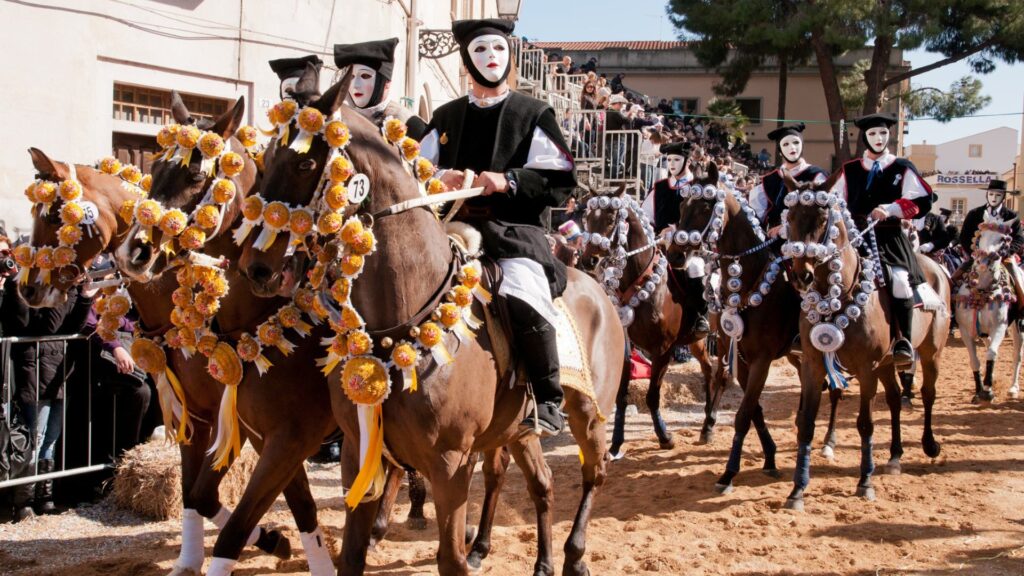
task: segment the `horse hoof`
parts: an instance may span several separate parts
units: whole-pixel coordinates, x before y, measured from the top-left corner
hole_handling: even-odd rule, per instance
[[[467,555],[466,561],[468,566],[470,567],[471,571],[477,571],[481,569],[484,556],[474,551]]]
[[[406,525],[409,529],[419,531],[426,530],[428,525],[427,518],[418,518],[408,517],[406,523]]]
[[[995,395],[991,389],[986,389],[978,394],[979,399],[983,402],[991,402],[995,399]]]
[[[820,452],[821,456],[829,460],[833,460],[835,456],[833,446],[826,445],[821,448]]]
[[[291,544],[288,538],[283,535],[278,529],[263,531],[263,535],[257,540],[257,547],[266,552],[280,559],[286,560],[291,558]]]
[[[618,451],[609,451],[609,461],[614,462],[622,459],[625,457],[626,451],[623,447]]]
[[[733,483],[725,484],[716,482],[714,486],[714,491],[719,494],[723,495],[731,493],[734,489]]]
[[[804,502],[802,498],[787,498],[784,507],[786,509],[795,511],[800,512],[804,512]]]
[[[769,477],[774,479],[778,479],[782,477],[782,472],[778,469],[773,467],[771,468],[766,468],[762,469],[762,473]]]
[[[186,567],[175,565],[172,569],[168,576],[202,576],[201,569]]]
[[[698,444],[705,445],[709,444],[713,442],[714,434],[712,431],[702,431],[698,440]]]
[[[923,443],[923,448],[926,455],[931,458],[936,458],[940,455],[941,451],[941,447],[939,443],[932,440],[933,441]]]
[[[856,496],[861,497],[868,501],[875,501],[876,497],[874,488],[870,486],[858,486],[856,493]]]
[[[660,449],[665,450],[671,450],[675,448],[675,444],[673,438],[670,436],[667,440],[663,440],[659,441],[659,445]]]
[[[563,576],[590,576],[590,572],[588,566],[582,561],[580,561],[573,565],[566,564],[563,568]]]
[[[899,460],[890,460],[886,465],[886,473],[889,475],[897,476],[901,474],[901,465]]]
[[[901,397],[901,402],[902,408],[908,410],[912,410],[914,406],[911,398],[907,397]]]

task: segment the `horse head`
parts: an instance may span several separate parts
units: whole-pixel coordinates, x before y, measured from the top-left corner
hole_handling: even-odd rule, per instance
[[[798,183],[787,173],[783,172],[783,180],[788,192],[785,202],[787,207],[783,220],[786,244],[783,248],[783,254],[792,257],[793,281],[797,289],[802,291],[810,288],[815,283],[816,271],[821,260],[831,256],[826,246],[834,243],[840,246],[846,246],[848,232],[839,207],[840,199],[830,191],[842,173],[838,171],[821,184],[807,183]],[[827,274],[828,270],[822,267],[823,272]]]
[[[215,120],[197,119],[192,116],[177,92],[172,92],[172,112],[176,125],[163,129],[172,136],[183,130],[190,130],[196,150],[181,145],[181,139],[175,138],[161,142],[165,149],[152,164],[152,180],[147,205],[152,212],[147,218],[134,218],[126,240],[116,249],[115,256],[119,269],[135,281],[148,282],[165,271],[173,260],[171,254],[181,254],[194,250],[225,232],[241,212],[241,202],[256,182],[258,169],[237,134],[244,111],[244,97],[239,97],[234,106]],[[160,221],[156,226],[150,220],[157,217]]]
[[[280,295],[291,296],[308,262],[308,252],[295,249],[312,230],[317,202],[321,193],[327,194],[334,190],[324,190],[335,178],[333,173],[345,172],[350,174],[354,169],[346,154],[334,152],[325,135],[304,130],[304,126],[312,128],[311,122],[323,125],[335,117],[342,107],[352,76],[351,70],[338,82],[321,95],[315,87],[316,69],[308,65],[292,94],[295,100],[286,100],[278,105],[275,121],[278,131],[264,154],[264,175],[260,183],[258,194],[247,200],[244,227],[262,224],[263,230],[257,237],[250,237],[243,245],[238,267],[248,280],[254,294],[261,297]],[[349,135],[345,127],[345,139]]]
[[[33,148],[29,150],[38,177],[26,191],[32,201],[33,229],[30,244],[17,247],[14,253],[24,276],[18,286],[18,292],[29,306],[37,308],[57,306],[67,300],[67,290],[87,279],[86,272],[98,254],[111,248],[128,227],[117,218],[118,209],[124,201],[138,197],[135,187],[125,186],[122,178],[88,166],[63,163],[52,160],[39,149]]]
[[[722,218],[724,214],[715,214],[715,206],[726,193],[724,188],[719,188],[719,172],[715,162],[710,162],[699,178],[695,178],[688,186],[684,185],[679,191],[679,207],[680,219],[672,233],[666,255],[670,265],[674,268],[684,267],[694,252],[701,250],[709,243],[717,242],[717,232],[712,240],[712,223],[715,218]]]
[[[583,219],[585,233],[584,237],[582,253],[579,259],[579,265],[585,272],[592,273],[601,259],[612,254],[613,246],[626,246],[629,229],[628,219],[629,217],[628,202],[625,197],[625,185],[609,194],[595,193],[584,199],[586,208]]]
[[[976,260],[980,259],[988,261],[996,260],[1008,244],[1011,238],[1012,228],[1016,222],[1016,218],[1006,221],[1001,220],[998,216],[990,214],[986,209],[984,213],[983,220],[974,236],[972,250]]]

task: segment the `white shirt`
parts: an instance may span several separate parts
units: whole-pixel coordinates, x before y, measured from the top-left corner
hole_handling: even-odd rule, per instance
[[[764,221],[770,205],[772,201],[764,190],[763,183],[759,183],[749,194],[749,203],[754,210],[759,220]],[[811,165],[804,159],[800,158],[797,163],[790,167],[785,162],[782,168],[794,179]],[[823,174],[818,174],[813,181],[816,185],[823,182],[828,178]]]

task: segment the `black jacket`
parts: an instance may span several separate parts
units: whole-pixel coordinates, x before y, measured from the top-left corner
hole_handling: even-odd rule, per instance
[[[80,333],[84,326],[93,299],[81,297],[76,288],[70,292],[65,303],[53,308],[32,309],[14,293],[14,285],[9,281],[4,288],[6,293],[0,308],[0,322],[5,337],[16,336],[30,337],[56,335],[71,335]],[[74,365],[72,358],[68,358],[67,375],[64,370],[65,343],[57,341],[38,343],[38,363],[36,353],[36,344],[15,344],[10,346],[16,397],[23,405],[33,405],[36,400],[36,378],[38,366],[38,399],[57,400],[63,398],[65,377],[73,373]]]
[[[469,216],[465,219],[478,226],[482,234],[484,251],[495,259],[525,257],[538,262],[544,268],[553,297],[561,296],[566,284],[566,271],[564,265],[553,257],[542,226],[541,216],[546,208],[563,205],[576,186],[575,170],[565,171],[528,169],[523,167],[526,163],[535,128],[540,128],[566,155],[570,155],[552,109],[544,102],[513,91],[502,104],[496,134],[478,136],[492,139],[493,145],[489,171],[512,174],[517,184],[516,190],[468,200],[464,208]],[[464,169],[468,166],[459,166],[460,148],[476,146],[481,143],[462,140],[467,130],[464,121],[469,103],[467,96],[446,103],[436,110],[426,132],[437,130],[440,139],[438,167],[446,169]],[[474,214],[487,214],[475,219]]]
[[[918,231],[918,236],[920,244],[933,243],[933,252],[937,252],[948,247],[953,238],[949,232],[946,225],[939,215],[929,212],[923,216],[924,222],[922,229]]]
[[[983,205],[970,210],[965,217],[959,237],[959,243],[969,255],[972,250],[974,236],[984,219],[984,215],[987,205]],[[1004,222],[1016,219],[1011,228],[1011,242],[1010,249],[1013,254],[1021,254],[1024,249],[1024,238],[1017,213],[1001,205],[999,209],[999,218]]]

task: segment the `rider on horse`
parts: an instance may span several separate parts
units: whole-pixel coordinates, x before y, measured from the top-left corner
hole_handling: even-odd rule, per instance
[[[1017,213],[1005,206],[1004,201],[1008,192],[1006,182],[1002,180],[992,179],[986,189],[986,204],[970,210],[965,216],[959,239],[960,244],[967,254],[967,259],[953,276],[954,285],[964,273],[970,270],[973,264],[973,258],[971,253],[974,237],[987,212],[1002,222],[1012,222],[1010,234],[1011,238],[1004,259],[1011,277],[1018,303],[1024,303],[1024,277],[1018,264],[1018,258],[1024,251],[1024,237]]]
[[[552,108],[543,102],[510,90],[507,79],[511,67],[509,39],[514,24],[501,19],[455,21],[452,29],[464,64],[473,80],[472,93],[449,102],[436,110],[422,143],[421,154],[442,168],[438,175],[448,188],[463,188],[466,169],[476,174],[472,187],[484,187],[483,195],[466,201],[456,218],[474,224],[482,233],[485,252],[497,260],[505,276],[498,292],[507,300],[515,346],[526,367],[535,398],[536,411],[531,411],[521,424],[524,432],[537,430],[543,435],[558,434],[565,425],[560,410],[563,394],[559,379],[559,361],[554,320],[559,313],[552,302],[566,290],[567,268],[552,255],[539,217],[546,207],[562,205],[576,186],[575,167]]]
[[[348,44],[334,44],[334,62],[340,71],[351,65],[353,76],[347,100],[352,107],[380,128],[388,117],[394,117],[405,122],[408,136],[418,140],[426,133],[426,122],[396,102],[389,100],[389,95],[394,64],[394,52],[398,41],[397,37],[391,39]]]
[[[675,227],[680,218],[679,206],[682,200],[678,190],[690,184],[694,178],[689,166],[692,144],[684,141],[662,144],[659,151],[666,157],[668,177],[656,182],[642,205],[643,211],[652,222],[656,233],[661,234],[664,230]],[[698,334],[707,334],[710,330],[707,318],[707,303],[703,296],[704,291],[703,280],[705,273],[703,262],[686,268],[686,277],[683,282],[686,298],[685,306],[696,311],[692,331]]]
[[[317,73],[318,76],[323,63],[319,57],[315,55],[307,55],[307,56],[296,58],[284,58],[269,61],[269,65],[274,72],[280,78],[279,96],[282,100],[289,96],[294,90],[296,86],[306,69],[308,65],[312,65]]]
[[[898,368],[904,369],[913,365],[915,355],[911,341],[912,333],[913,311],[915,304],[914,287],[924,283],[925,279],[909,239],[902,229],[901,220],[914,218],[917,214],[930,211],[932,202],[932,192],[910,161],[891,154],[887,148],[890,136],[890,128],[898,122],[890,113],[875,113],[855,120],[865,150],[862,158],[850,161],[842,166],[842,175],[832,189],[845,197],[850,211],[858,226],[864,226],[868,220],[879,220],[875,230],[879,256],[886,269],[891,298],[890,309],[894,337],[893,360]]]
[[[785,208],[783,200],[788,192],[783,179],[783,171],[799,183],[811,182],[819,185],[827,179],[827,172],[819,167],[809,164],[802,156],[803,141],[802,134],[806,124],[798,123],[793,125],[784,126],[770,132],[767,137],[777,143],[783,161],[780,167],[764,176],[761,183],[750,192],[750,204],[769,237],[777,238],[782,227],[781,215]]]

